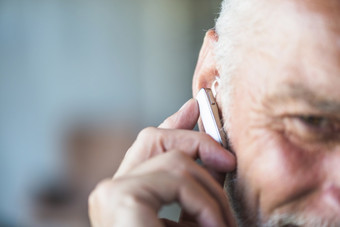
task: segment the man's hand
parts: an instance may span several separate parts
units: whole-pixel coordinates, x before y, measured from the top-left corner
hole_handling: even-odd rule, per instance
[[[234,156],[206,134],[192,131],[199,117],[198,106],[196,100],[189,100],[179,111],[167,119],[157,128],[148,128],[143,130],[127,153],[120,167],[113,178],[100,183],[90,196],[89,201],[89,211],[91,222],[94,227],[119,226],[195,226],[235,226],[224,190],[210,174],[217,177],[224,173],[234,170],[236,164]],[[157,215],[160,208],[164,205],[177,201],[185,213],[179,223],[159,219]],[[193,160],[200,158],[204,165],[209,171],[200,166]]]

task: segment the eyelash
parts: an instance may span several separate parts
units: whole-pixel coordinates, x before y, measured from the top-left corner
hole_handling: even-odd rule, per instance
[[[299,119],[307,125],[311,126],[309,127],[314,127],[318,129],[335,132],[339,130],[339,122],[336,122],[338,121],[326,117],[312,116],[300,116]]]
[[[327,117],[310,115],[308,116],[301,115],[299,116],[290,116],[285,122],[286,128],[289,136],[294,136],[302,140],[310,142],[324,142],[336,139],[339,135],[340,129],[340,125],[339,121]]]
[[[330,122],[329,119],[323,117],[313,116],[299,116],[298,119],[305,124],[311,127],[320,128],[328,126],[330,126]]]

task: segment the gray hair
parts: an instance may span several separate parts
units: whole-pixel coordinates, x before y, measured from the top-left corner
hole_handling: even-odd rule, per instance
[[[237,18],[241,14],[237,13],[240,4],[243,5],[242,1],[232,0],[223,0],[220,15],[216,21],[216,25],[215,29],[217,34],[219,38],[215,45],[215,55],[217,67],[221,79],[220,82],[219,90],[224,92],[223,93],[219,92],[222,103],[225,109],[229,109],[231,105],[231,96],[233,89],[231,82],[232,78],[235,73],[236,67],[241,61],[240,53],[235,51],[236,47],[239,45],[237,40],[241,34],[240,29],[240,23],[234,23]],[[225,122],[224,129],[229,132],[230,120],[230,115],[229,111],[223,111],[224,115],[223,117]]]
[[[229,109],[232,105],[231,97],[233,92],[233,88],[231,82],[240,65],[245,65],[246,63],[244,56],[247,50],[253,46],[256,46],[254,36],[262,33],[263,26],[259,26],[261,21],[263,21],[264,17],[261,13],[253,13],[258,12],[257,8],[262,8],[261,0],[256,2],[249,0],[223,0],[220,14],[216,22],[215,30],[219,38],[215,45],[215,54],[218,72],[219,72],[221,79],[219,90],[223,91],[220,100],[222,102],[225,109]],[[229,111],[223,111],[225,123],[224,128],[230,133],[229,128],[230,116]]]

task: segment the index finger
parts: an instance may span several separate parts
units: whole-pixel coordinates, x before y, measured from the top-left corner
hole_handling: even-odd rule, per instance
[[[194,128],[198,120],[199,116],[199,109],[197,101],[195,99],[191,99],[185,103],[180,109],[180,110],[171,116],[167,118],[164,122],[159,125],[159,128],[170,129],[188,129],[190,130]]]
[[[236,161],[234,155],[225,149],[210,136],[204,133],[180,129],[174,129],[170,130],[166,129],[151,128],[147,128],[140,133],[135,142],[130,148],[126,154],[122,163],[116,174],[116,177],[121,175],[127,172],[141,163],[155,156],[165,153],[170,150],[179,150],[194,159],[199,158],[201,159],[205,166],[210,167],[218,172],[229,172],[235,170]]]

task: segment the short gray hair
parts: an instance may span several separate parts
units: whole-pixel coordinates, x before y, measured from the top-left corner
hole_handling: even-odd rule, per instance
[[[220,99],[225,109],[229,109],[232,104],[231,98],[233,90],[233,86],[231,85],[231,81],[236,73],[237,75],[238,66],[245,64],[245,60],[244,57],[246,52],[244,50],[249,50],[250,46],[254,46],[254,34],[258,34],[262,32],[262,26],[259,26],[260,22],[265,18],[259,13],[253,14],[259,11],[256,9],[262,6],[261,1],[256,1],[256,2],[249,0],[223,0],[220,14],[216,22],[215,30],[219,38],[215,45],[215,53],[217,68],[221,78],[220,90],[223,91]],[[229,127],[230,118],[229,111],[223,111],[225,123],[224,129],[228,129]]]

